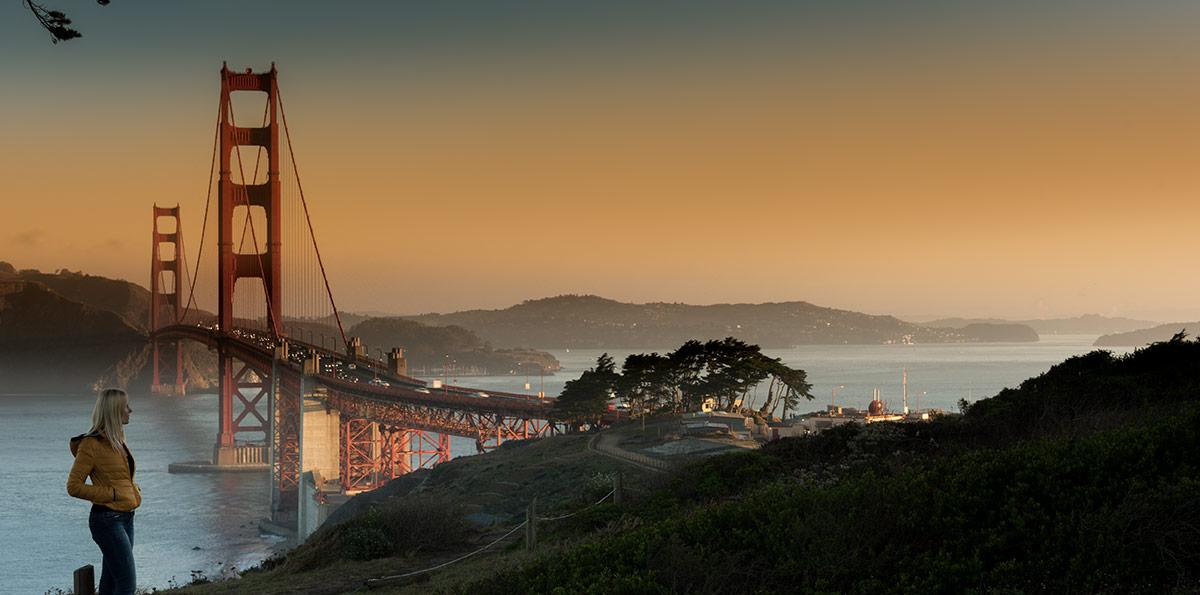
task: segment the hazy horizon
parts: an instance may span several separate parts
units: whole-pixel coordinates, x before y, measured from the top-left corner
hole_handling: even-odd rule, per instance
[[[1183,255],[1200,252],[1200,240],[1185,224],[1198,214],[1200,127],[1199,39],[1192,31],[1200,6],[1164,1],[1112,5],[1070,0],[1043,2],[752,2],[458,3],[445,6],[363,1],[348,9],[313,1],[278,5],[213,2],[192,5],[122,0],[107,5],[47,2],[66,11],[85,37],[53,46],[20,1],[0,5],[1,132],[0,175],[4,180],[0,258],[20,268],[71,269],[148,284],[150,206],[181,204],[190,259],[198,246],[221,63],[260,70],[276,61],[306,191],[340,310],[418,313],[503,308],[530,298],[589,293],[626,302],[747,303],[793,301],[915,320],[948,317],[1031,319],[1098,314],[1167,322],[1200,320],[1200,279]]]
[[[616,299],[606,295],[574,293],[576,294],[560,294],[528,297],[512,303],[493,306],[466,307],[454,310],[400,311],[373,309],[356,309],[339,308],[339,313],[373,317],[414,317],[435,314],[446,314],[474,310],[502,310],[522,303],[568,296],[587,297],[594,297],[638,305],[657,304],[681,304],[691,306],[737,305],[760,305],[770,303],[806,302],[819,307],[841,310],[848,310],[835,304],[822,304],[800,299],[791,299],[769,300],[762,302],[735,302],[731,301],[703,302],[685,302],[678,300],[658,300],[639,302]],[[1193,322],[1185,319],[1161,320],[1124,316],[1110,316],[1093,312],[1088,312],[1039,318],[1028,318],[985,316],[941,315],[919,314],[912,315],[882,311],[867,311],[862,313],[870,315],[889,315],[911,323],[921,324],[942,319],[1000,319],[1012,321],[1058,319],[1071,319],[1086,316],[1099,316],[1113,318],[1130,318],[1158,324],[1166,324],[1178,322]],[[148,289],[146,285],[135,280],[122,279]],[[58,269],[53,269],[42,273],[55,273]],[[87,271],[71,271],[86,274],[94,274]],[[13,265],[18,270],[25,268]]]

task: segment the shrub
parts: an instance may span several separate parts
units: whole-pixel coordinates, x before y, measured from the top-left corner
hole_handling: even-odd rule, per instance
[[[416,497],[395,497],[374,505],[368,512],[336,525],[323,526],[302,545],[287,555],[283,565],[290,571],[302,571],[321,567],[339,559],[366,560],[384,557],[412,555],[418,552],[451,550],[464,544],[471,533],[459,507],[440,500]]]

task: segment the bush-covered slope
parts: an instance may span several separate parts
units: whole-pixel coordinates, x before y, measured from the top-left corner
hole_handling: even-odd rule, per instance
[[[669,487],[635,510],[601,509],[580,522],[581,528],[633,527],[623,531],[603,531],[521,566],[459,587],[467,593],[911,592],[1193,592],[1200,588],[1200,508],[1194,505],[1200,479],[1200,343],[1176,339],[1118,358],[1102,352],[1070,359],[1041,376],[970,407],[962,418],[946,418],[930,424],[846,426],[813,437],[780,441],[755,452],[722,457],[684,469]]]
[[[998,451],[979,450],[891,474],[872,469],[827,485],[803,476],[782,476],[728,500],[700,505],[618,535],[598,539],[470,586],[463,591],[484,593],[741,592],[961,592],[969,589],[1061,592],[1152,591],[1195,584],[1200,514],[1192,502],[1200,487],[1200,435],[1192,430],[1200,417],[1195,411],[1155,426],[1102,433],[1077,442],[1062,438]]]

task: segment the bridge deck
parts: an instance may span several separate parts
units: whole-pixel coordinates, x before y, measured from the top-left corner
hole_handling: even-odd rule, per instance
[[[285,374],[298,376],[302,373],[304,360],[313,352],[321,354],[321,373],[313,376],[317,385],[350,396],[380,401],[515,417],[551,419],[553,399],[543,399],[529,395],[450,385],[432,389],[423,381],[412,377],[389,374],[381,362],[367,358],[351,360],[348,356],[300,341],[289,340],[288,360],[282,368]],[[223,346],[258,373],[264,375],[271,374],[275,345],[274,340],[260,331],[234,329],[230,334],[202,324],[165,326],[151,336],[160,339],[189,339],[214,347]],[[366,375],[385,379],[391,386],[378,385],[362,381]]]

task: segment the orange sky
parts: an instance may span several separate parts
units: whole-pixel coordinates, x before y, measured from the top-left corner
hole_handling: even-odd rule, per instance
[[[629,301],[721,302],[805,300],[827,306],[914,317],[948,315],[1028,317],[1101,313],[1167,320],[1200,318],[1200,278],[1193,263],[1200,239],[1192,228],[1200,185],[1200,87],[1192,34],[1163,12],[1120,28],[1103,19],[1060,30],[1046,22],[932,36],[853,29],[806,47],[789,23],[759,24],[718,39],[691,29],[607,51],[573,48],[570,36],[489,51],[486,38],[471,52],[439,56],[442,69],[358,39],[349,50],[247,49],[237,54],[258,67],[277,59],[303,181],[341,308],[409,312],[505,306],[524,299],[564,293],[593,293]],[[8,51],[0,73],[15,83],[0,91],[2,205],[0,257],[20,267],[71,268],[148,283],[150,205],[182,203],[190,250],[198,242],[221,54],[200,47],[177,49],[180,66],[155,85],[147,80],[164,61],[148,52],[123,53],[119,62],[99,64],[87,47],[55,48],[32,34],[18,57]],[[103,46],[110,31],[93,29],[81,41]]]

